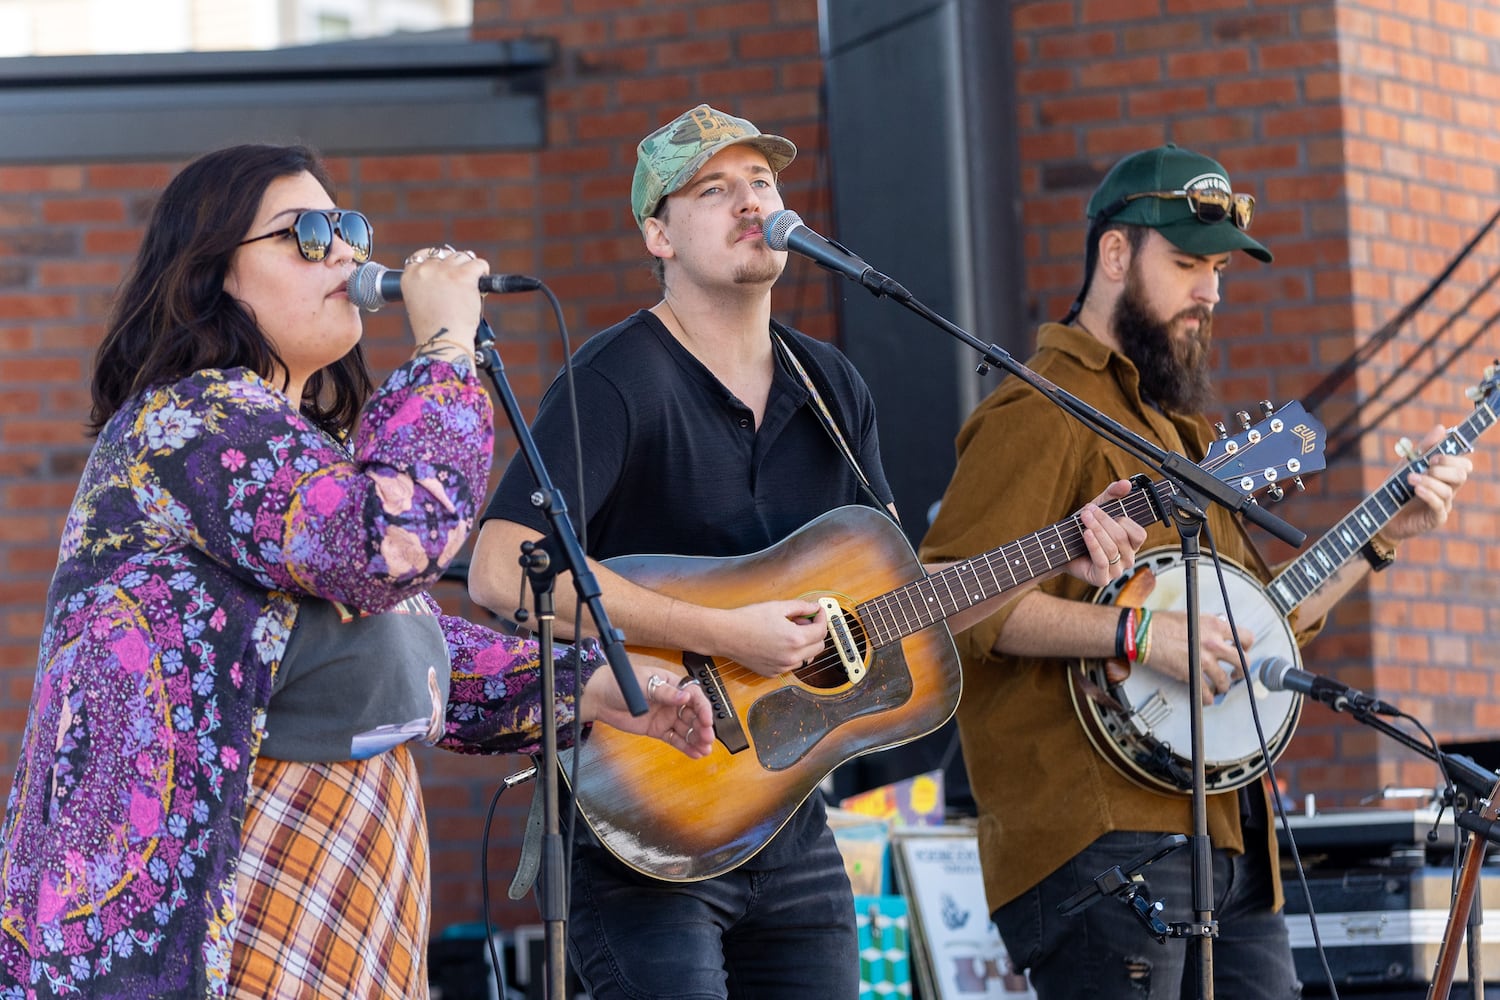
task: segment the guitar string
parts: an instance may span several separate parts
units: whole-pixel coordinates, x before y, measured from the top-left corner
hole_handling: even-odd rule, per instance
[[[900,595],[966,578],[963,568],[982,564],[996,584],[1002,579],[995,571],[995,559],[1004,554],[1009,561],[1017,554],[1030,573],[1019,579],[1009,565],[1001,564],[1011,582],[995,592],[994,597],[1080,556],[1084,551],[1082,521],[1076,513],[1062,521],[996,549],[917,580],[865,602],[858,603],[849,619],[851,637],[861,649],[868,651],[868,644],[857,640],[873,638],[875,649],[943,620],[976,601],[960,604],[948,586],[951,604],[938,603],[943,613],[933,616],[930,610],[920,616],[909,612],[901,622],[891,612],[892,607],[913,608],[912,600],[901,601]],[[790,673],[809,686],[839,687],[849,679],[837,650],[826,644],[824,651]],[[1110,517],[1155,514],[1149,494],[1161,491],[1176,492],[1170,480],[1161,480],[1101,506]],[[736,662],[715,657],[712,661],[721,677],[736,681],[764,676]],[[1041,541],[1044,536],[1054,536],[1062,545],[1065,557],[1054,563],[1047,555],[1048,544]],[[1239,455],[1226,453],[1203,462],[1201,467],[1212,473]],[[976,571],[967,578],[978,584],[980,574]],[[1042,570],[1030,571],[1035,562],[1046,566]],[[884,626],[877,630],[871,621],[879,621]]]

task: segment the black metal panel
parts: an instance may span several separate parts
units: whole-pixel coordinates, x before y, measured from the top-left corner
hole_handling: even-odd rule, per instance
[[[544,143],[543,72],[555,56],[550,46],[529,42],[424,42],[326,45],[267,51],[84,57],[40,57],[0,60],[0,162],[80,162],[123,159],[185,158],[230,143],[306,141],[333,155],[533,149]]]
[[[834,237],[903,284],[924,304],[980,339],[1013,350],[1031,339],[1022,326],[1020,250],[1009,6],[985,0],[824,0],[822,13],[827,82]],[[965,415],[998,378],[981,381],[972,373],[977,353],[893,302],[878,300],[850,282],[840,300],[840,343],[870,384],[879,408],[883,455],[908,534],[915,545],[926,530],[928,508],[940,498],[953,468],[953,438]]]

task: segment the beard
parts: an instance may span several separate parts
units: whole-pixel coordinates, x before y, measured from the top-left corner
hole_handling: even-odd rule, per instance
[[[787,257],[767,251],[759,254],[751,261],[737,266],[732,276],[733,282],[737,284],[760,284],[777,280],[785,269]],[[738,233],[742,235],[750,230],[764,225],[764,219],[759,216],[746,220],[739,225]]]
[[[1132,263],[1122,292],[1113,309],[1112,324],[1123,354],[1138,368],[1142,396],[1173,412],[1186,414],[1201,413],[1214,398],[1208,370],[1208,358],[1212,335],[1211,312],[1203,307],[1191,307],[1164,321],[1154,315],[1146,301],[1137,271]],[[1173,328],[1180,319],[1197,319],[1199,327],[1195,333],[1174,334]]]

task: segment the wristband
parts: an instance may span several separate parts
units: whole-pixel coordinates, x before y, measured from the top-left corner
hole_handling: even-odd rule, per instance
[[[1127,607],[1121,609],[1117,625],[1115,644],[1115,658],[1129,661],[1129,653],[1133,647],[1134,608]]]
[[[1149,655],[1151,636],[1150,628],[1153,611],[1148,608],[1141,608],[1136,634],[1136,653],[1135,662],[1145,666]]]
[[[1396,560],[1396,545],[1384,540],[1378,532],[1359,550],[1369,564],[1373,571],[1379,572],[1385,570]]]

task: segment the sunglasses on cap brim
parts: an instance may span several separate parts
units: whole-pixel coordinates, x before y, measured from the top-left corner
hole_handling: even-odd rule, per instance
[[[262,240],[278,237],[289,237],[293,239],[301,256],[307,261],[316,263],[325,260],[335,237],[342,239],[351,249],[356,262],[363,263],[369,260],[372,252],[373,228],[368,219],[359,211],[331,210],[306,210],[299,212],[291,226],[241,241],[241,246]]]
[[[1255,200],[1253,196],[1211,189],[1197,191],[1180,190],[1172,191],[1144,192],[1125,196],[1101,214],[1101,221],[1110,217],[1122,210],[1132,201],[1145,198],[1155,198],[1165,200],[1186,200],[1198,221],[1208,224],[1216,224],[1227,220],[1242,231],[1249,230],[1254,211]]]

